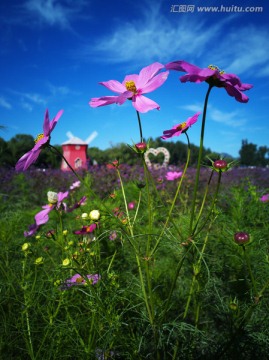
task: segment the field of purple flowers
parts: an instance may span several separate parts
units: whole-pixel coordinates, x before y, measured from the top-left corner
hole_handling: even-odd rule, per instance
[[[0,352],[4,359],[70,359],[74,360],[137,359],[165,360],[188,359],[212,359],[233,360],[267,359],[269,348],[269,247],[268,243],[269,225],[269,168],[239,168],[222,158],[209,160],[209,165],[204,168],[203,143],[208,99],[212,88],[224,90],[238,102],[247,104],[248,98],[245,94],[253,85],[242,83],[235,74],[226,74],[214,65],[201,69],[184,61],[177,61],[164,65],[155,63],[142,69],[139,74],[127,75],[122,83],[115,80],[100,83],[118,95],[90,99],[90,106],[95,107],[119,104],[131,99],[137,115],[140,141],[131,147],[135,156],[143,166],[126,166],[116,159],[109,164],[94,167],[77,173],[63,156],[71,172],[30,168],[45,146],[60,154],[50,143],[51,134],[63,112],[61,110],[50,122],[48,110],[45,114],[42,133],[37,137],[34,147],[19,159],[14,170],[1,169],[0,198],[0,287],[2,295],[0,305]],[[204,82],[208,84],[201,124],[201,133],[197,166],[189,168],[191,148],[188,131],[198,121],[199,113],[163,132],[163,139],[181,135],[186,137],[188,146],[186,163],[179,167],[153,169],[147,165],[144,157],[149,145],[144,141],[140,113],[160,108],[158,104],[143,95],[156,89],[167,80],[169,70],[185,72],[180,81]]]

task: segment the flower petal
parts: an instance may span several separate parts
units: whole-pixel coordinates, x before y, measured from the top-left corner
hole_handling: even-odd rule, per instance
[[[63,112],[63,110],[60,110],[53,119],[50,123],[50,129],[49,134],[43,134],[46,135],[50,135],[51,131],[52,132],[61,116],[62,116]]]
[[[142,89],[160,70],[164,68],[164,65],[158,62],[156,62],[144,68],[140,71],[136,84],[137,88],[138,88]]]
[[[43,134],[47,136],[49,135],[50,131],[50,127],[49,114],[48,109],[46,109],[45,114],[43,125]]]
[[[107,105],[112,104],[117,102],[118,96],[103,96],[105,97],[93,98],[91,99],[89,103],[90,106],[93,107],[93,108]]]
[[[243,103],[247,103],[249,100],[248,96],[247,96],[239,90],[236,86],[232,86],[231,84],[227,83],[226,82],[225,89],[230,96],[235,97],[235,99],[239,102]]]
[[[139,95],[134,97],[133,98],[133,105],[137,111],[141,112],[142,113],[149,112],[147,111],[155,109],[159,110],[160,108],[160,107],[157,103],[150,99],[141,95]]]
[[[159,87],[166,81],[169,74],[168,70],[167,72],[163,72],[159,74],[154,77],[141,89],[142,91],[142,93],[148,93],[152,91],[153,91]]]
[[[117,93],[121,93],[125,91],[126,91],[126,89],[124,85],[118,81],[116,80],[110,80],[106,82],[100,82],[99,84],[103,85],[104,86],[110,90]]]

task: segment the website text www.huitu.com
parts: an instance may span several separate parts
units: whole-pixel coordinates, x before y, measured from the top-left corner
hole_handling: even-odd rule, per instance
[[[182,13],[191,12],[189,13],[198,12],[215,12],[213,13],[220,12],[228,12],[241,13],[245,12],[246,13],[250,13],[263,12],[263,7],[259,6],[245,6],[247,7],[234,5],[227,6],[223,5],[217,6],[199,6],[193,5],[173,4],[175,5],[171,5],[171,7],[170,12],[177,13]]]

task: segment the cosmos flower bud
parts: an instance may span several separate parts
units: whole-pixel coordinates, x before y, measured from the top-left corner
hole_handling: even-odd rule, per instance
[[[228,163],[224,160],[223,159],[219,159],[219,160],[214,161],[213,166],[215,170],[220,171],[226,171],[228,167]]]
[[[48,201],[51,204],[56,204],[58,201],[58,194],[55,192],[50,191],[47,193]]]
[[[94,221],[98,221],[100,217],[100,211],[98,210],[92,210],[89,214],[90,219]]]
[[[29,243],[24,243],[22,246],[22,251],[28,251],[30,246],[32,245]]]
[[[234,234],[234,241],[239,245],[243,245],[249,242],[250,238],[250,235],[248,233],[244,232],[238,232]]]
[[[35,264],[38,265],[39,265],[43,264],[44,260],[43,257],[39,257],[35,260]]]
[[[135,144],[135,149],[138,151],[136,152],[143,153],[147,150],[147,144],[145,142],[142,142]]]

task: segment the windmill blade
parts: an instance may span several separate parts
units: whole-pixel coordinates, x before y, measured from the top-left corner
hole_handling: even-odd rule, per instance
[[[66,134],[69,139],[74,138],[74,136],[71,131],[68,131]]]
[[[88,144],[94,140],[97,136],[98,135],[97,131],[95,131],[84,141]]]

